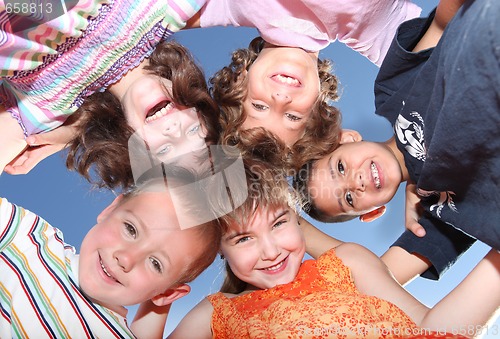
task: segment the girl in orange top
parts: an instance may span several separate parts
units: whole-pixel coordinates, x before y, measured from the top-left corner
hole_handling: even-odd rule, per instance
[[[294,207],[297,203],[290,192],[284,171],[275,166],[244,156],[249,196],[244,204],[219,220],[227,229],[221,240],[221,254],[226,258],[227,276],[221,291],[203,300],[184,318],[173,332],[170,338],[262,338],[341,337],[346,338],[455,337],[476,335],[500,304],[500,253],[492,251],[456,289],[430,310],[400,286],[379,258],[361,245],[323,238],[319,231],[299,218]],[[302,261],[306,250],[306,240],[313,240],[315,249],[321,246],[329,249],[316,260]]]

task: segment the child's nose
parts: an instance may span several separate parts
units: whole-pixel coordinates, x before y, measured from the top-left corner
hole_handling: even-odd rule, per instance
[[[180,123],[177,121],[167,120],[169,121],[166,121],[163,127],[163,135],[177,138],[180,137],[181,132]]]
[[[366,188],[362,174],[358,172],[359,173],[352,173],[350,185],[350,189],[354,191],[359,191],[364,192]]]
[[[267,237],[262,240],[261,244],[262,258],[264,260],[269,260],[271,261],[275,259],[280,255],[280,251],[276,243],[272,237]]]
[[[272,93],[271,96],[273,100],[279,103],[286,104],[291,102],[292,100],[291,96],[281,91],[276,91]]]
[[[125,272],[129,272],[133,266],[135,261],[134,257],[134,253],[132,253],[132,251],[129,251],[122,250],[115,252],[115,253],[114,257],[118,266]]]

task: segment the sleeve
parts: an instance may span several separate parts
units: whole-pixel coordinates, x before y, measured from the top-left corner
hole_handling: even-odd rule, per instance
[[[447,269],[452,266],[465,251],[467,251],[476,240],[468,235],[457,229],[438,220],[430,218],[420,218],[419,223],[426,229],[426,234],[423,238],[418,237],[408,230],[403,233],[392,246],[398,246],[410,253],[415,253],[425,257],[430,261],[432,265],[428,270],[421,274],[422,277],[433,280],[438,280]]]
[[[343,14],[341,11],[336,19],[338,27],[336,32],[330,34],[331,38],[335,36],[338,41],[344,43],[350,48],[363,55],[379,67],[385,58],[388,50],[399,26],[406,21],[419,17],[421,12],[421,8],[412,2],[407,0],[385,1],[386,0],[372,1],[371,6],[367,6],[365,0],[357,1],[338,1],[334,8],[341,10],[348,8]],[[326,6],[321,13],[317,11],[317,15],[324,15],[331,11]],[[325,26],[330,27],[331,23],[326,22]],[[326,1],[321,1],[317,3],[323,3]]]
[[[18,232],[21,225],[21,222],[25,213],[24,209],[12,204],[5,198],[0,198],[0,252],[2,252],[13,240]]]
[[[376,78],[374,87],[376,114],[386,117],[389,121],[393,124],[401,108],[401,104],[413,85],[414,81],[420,70],[425,64],[432,53],[433,49],[429,49],[415,53],[411,51],[425,32],[434,18],[434,10],[428,18],[420,18],[408,21],[402,24],[399,28]]]
[[[164,13],[165,17],[168,22],[169,29],[175,32],[185,27],[187,21],[197,13],[209,1],[205,0],[168,0],[168,11]]]
[[[205,4],[200,11],[200,27],[202,28],[220,26],[228,26],[230,25],[235,27],[244,26],[244,24],[238,21],[238,13],[234,12],[233,13],[233,9],[243,5],[246,2],[228,3],[224,0],[207,0]]]

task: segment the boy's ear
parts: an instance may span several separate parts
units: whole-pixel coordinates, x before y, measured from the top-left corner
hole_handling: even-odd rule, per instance
[[[121,202],[123,198],[123,194],[120,194],[114,199],[112,203],[105,208],[97,217],[97,222],[101,222],[102,220],[106,219],[110,212],[112,212],[116,207]]]
[[[372,211],[362,215],[359,217],[360,221],[365,222],[370,222],[375,220],[384,214],[386,210],[386,208],[387,207],[383,206]]]
[[[346,129],[342,129],[341,132],[340,138],[340,142],[341,144],[353,142],[357,142],[362,141],[362,137],[360,133],[354,130]]]
[[[168,289],[164,292],[155,296],[150,300],[157,306],[164,306],[172,303],[176,300],[190,293],[190,286],[186,284],[182,284],[174,288]]]

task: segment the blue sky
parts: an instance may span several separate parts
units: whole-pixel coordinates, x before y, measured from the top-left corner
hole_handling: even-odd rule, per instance
[[[78,249],[85,233],[95,224],[98,213],[115,198],[112,192],[92,189],[86,181],[75,173],[65,169],[63,154],[55,154],[41,163],[27,175],[15,176],[4,174],[0,177],[0,194],[12,202],[22,206],[40,215],[50,223],[64,232],[65,241],[73,245]],[[338,42],[332,44],[320,53],[320,57],[334,60],[334,71],[341,81],[342,95],[337,105],[342,111],[344,127],[359,130],[366,140],[383,141],[391,136],[392,130],[388,122],[374,114],[373,82],[378,69],[366,59]],[[339,224],[326,224],[314,222],[316,226],[340,240],[358,242],[381,256],[404,229],[404,193],[401,189],[388,207],[387,214],[372,223],[362,223],[356,220]],[[173,37],[189,48],[203,67],[208,77],[230,61],[230,52],[237,48],[246,47],[251,39],[258,34],[253,28],[222,28],[196,29],[178,33]],[[424,304],[432,306],[449,292],[473,267],[488,250],[489,246],[479,243],[473,246],[444,276],[440,281],[433,281],[417,278],[407,286],[408,290]],[[193,282],[191,294],[174,303],[166,328],[166,333],[170,332],[187,311],[208,294],[218,291],[223,274],[221,262],[217,260],[212,266]],[[413,0],[422,7],[424,16],[437,4],[437,0]],[[500,319],[495,324],[500,334]],[[492,338],[497,337],[491,333],[483,338]],[[496,329],[490,325],[490,332]]]

